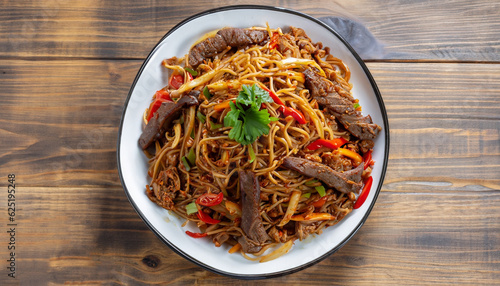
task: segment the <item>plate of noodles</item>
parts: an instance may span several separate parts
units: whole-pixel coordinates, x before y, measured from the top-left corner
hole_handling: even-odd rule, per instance
[[[171,29],[152,50],[139,70],[127,98],[119,131],[117,151],[119,173],[125,192],[136,211],[154,233],[176,253],[204,268],[226,276],[247,279],[269,278],[296,272],[322,260],[338,250],[359,230],[371,211],[382,186],[388,160],[389,140],[388,121],[381,95],[369,71],[354,50],[333,30],[317,19],[293,10],[263,6],[230,6],[207,11],[188,18]]]

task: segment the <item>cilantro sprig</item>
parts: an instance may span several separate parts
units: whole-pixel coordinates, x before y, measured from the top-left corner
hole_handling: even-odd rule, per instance
[[[271,117],[267,109],[260,109],[262,104],[268,102],[273,102],[273,100],[267,91],[266,91],[255,84],[251,86],[244,85],[234,103],[231,100],[230,105],[231,111],[229,111],[224,119],[224,126],[229,127],[233,127],[229,133],[229,138],[238,142],[243,145],[247,145],[253,143],[256,139],[262,135],[267,135],[270,129],[268,125],[271,121],[277,121],[279,118]]]

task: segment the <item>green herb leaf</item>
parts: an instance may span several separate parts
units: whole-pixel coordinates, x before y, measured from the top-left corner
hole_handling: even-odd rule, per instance
[[[269,132],[269,128],[268,124],[272,121],[278,120],[277,118],[271,117],[267,109],[260,110],[262,103],[267,102],[273,102],[273,101],[268,92],[255,85],[250,86],[244,84],[236,100],[236,104],[230,102],[231,111],[229,111],[224,119],[224,126],[229,127],[233,127],[229,133],[229,138],[238,142],[243,145],[247,145],[254,142],[259,137],[262,135],[267,135]]]
[[[188,215],[198,212],[198,209],[195,202],[193,202],[187,205],[186,206],[186,212]]]
[[[249,144],[248,146],[248,150],[250,157],[250,161],[248,162],[252,163],[256,158],[256,157],[255,153],[251,144]]]

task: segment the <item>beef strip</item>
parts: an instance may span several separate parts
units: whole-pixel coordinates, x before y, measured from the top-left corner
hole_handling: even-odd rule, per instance
[[[334,83],[322,77],[311,69],[308,69],[303,72],[305,77],[305,85],[309,90],[313,98],[322,106],[332,113],[347,130],[353,135],[363,140],[366,139],[373,139],[377,136],[381,129],[381,127],[373,123],[370,115],[364,116],[358,111],[354,110],[353,103],[349,98],[342,96],[336,92]]]
[[[270,240],[270,238],[263,227],[262,220],[259,209],[260,199],[260,188],[258,178],[250,171],[241,170],[238,172],[241,195],[242,208],[241,227],[245,235],[239,237],[238,241],[242,246],[243,251],[249,253],[255,253],[261,250],[263,244]]]
[[[354,169],[344,172],[338,172],[328,166],[324,165],[324,164],[297,157],[288,157],[283,160],[282,166],[300,173],[307,176],[316,178],[320,180],[330,187],[334,188],[343,193],[358,192],[362,186],[361,177],[364,167],[364,162]]]
[[[187,106],[197,105],[198,101],[197,96],[199,95],[199,91],[193,91],[181,97],[177,102],[163,102],[151,119],[149,121],[139,139],[139,144],[142,149],[145,150],[163,134],[170,126],[173,120],[177,119],[182,111],[183,108]]]
[[[189,64],[194,67],[198,66],[200,64],[207,58],[212,57],[221,52],[228,47],[240,47],[255,44],[260,44],[268,39],[268,32],[264,30],[243,29],[237,28],[225,28],[218,31],[215,36],[206,39],[192,47],[189,53]]]

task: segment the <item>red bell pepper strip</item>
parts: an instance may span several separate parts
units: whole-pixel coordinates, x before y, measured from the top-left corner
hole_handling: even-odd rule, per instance
[[[194,233],[189,231],[185,231],[186,234],[194,238],[199,238],[207,236],[207,233]]]
[[[184,82],[184,77],[182,75],[178,74],[174,74],[170,77],[169,81],[169,85],[176,89],[180,89],[179,88]]]
[[[304,116],[300,111],[295,109],[291,107],[287,107],[283,102],[277,95],[264,85],[260,83],[260,87],[269,93],[270,96],[276,104],[281,105],[280,110],[281,108],[281,110],[285,116],[292,116],[295,120],[301,124],[305,124],[308,122],[307,121]]]
[[[307,121],[304,116],[301,112],[291,107],[283,106],[280,107],[285,117],[290,116],[292,116],[298,123],[302,124],[306,124],[307,122]]]
[[[362,206],[366,199],[370,191],[373,181],[373,180],[372,176],[370,176],[365,183],[361,193],[355,203],[353,207],[353,209],[357,209]]]
[[[270,97],[274,100],[275,103],[279,105],[284,106],[284,104],[278,96],[268,88],[265,85],[261,84],[260,83],[260,87],[269,93]]]
[[[205,213],[201,210],[200,209],[197,213],[197,217],[202,221],[208,224],[216,224],[220,222],[220,220],[217,220],[212,218],[207,214]]]
[[[272,50],[276,48],[277,48],[278,44],[278,41],[280,36],[278,32],[274,32],[271,37],[269,44],[269,49]]]
[[[328,196],[324,196],[322,197],[318,200],[311,204],[313,205],[313,206],[317,208],[321,208],[325,203],[327,200]]]
[[[341,137],[332,140],[322,139],[318,139],[307,146],[307,149],[313,151],[318,149],[322,147],[326,147],[329,148],[333,150],[337,149],[349,141]]]
[[[363,155],[364,169],[367,169],[369,166],[374,164],[375,163],[372,158],[372,153],[373,149],[370,149],[368,152]]]
[[[148,122],[154,114],[156,112],[163,102],[170,101],[172,101],[168,92],[164,90],[158,90],[155,94],[155,99],[151,105],[149,109],[149,113],[147,117]]]
[[[220,194],[206,193],[197,198],[196,203],[203,206],[207,206],[208,207],[217,205],[221,203],[223,199],[223,194],[222,192],[218,193]]]

